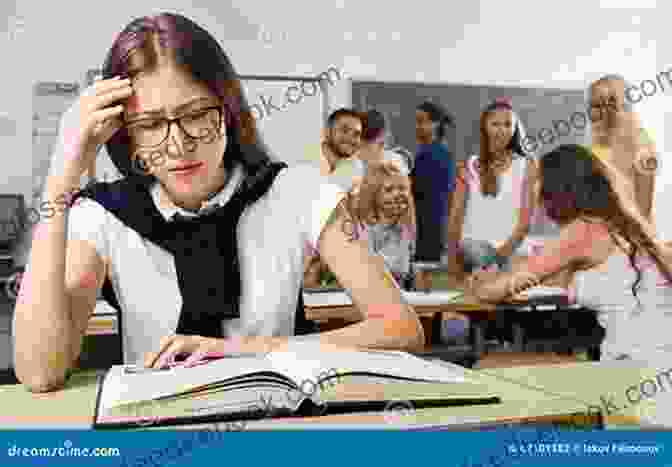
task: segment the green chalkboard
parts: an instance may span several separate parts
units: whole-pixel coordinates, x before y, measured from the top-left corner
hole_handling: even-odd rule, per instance
[[[369,80],[359,80],[353,78],[351,92],[353,106],[360,109],[376,108],[385,114],[390,124],[394,141],[415,153],[415,107],[424,100],[440,103],[453,115],[456,125],[454,132],[448,139],[448,143],[457,159],[461,160],[479,151],[479,121],[481,109],[496,97],[510,97],[527,130],[527,134],[539,140],[540,131],[542,140],[535,145],[530,141],[530,147],[536,155],[540,155],[547,152],[560,143],[584,143],[585,133],[581,127],[586,125],[585,112],[584,92],[580,89],[559,89],[503,86],[454,84],[437,84],[410,82],[389,82]],[[568,122],[565,126],[560,120]]]

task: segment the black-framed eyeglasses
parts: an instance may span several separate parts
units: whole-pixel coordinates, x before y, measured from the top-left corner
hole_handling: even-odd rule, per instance
[[[186,134],[189,138],[202,140],[203,139],[214,138],[220,128],[222,123],[223,112],[221,106],[212,106],[193,111],[175,118],[156,118],[152,117],[139,119],[128,123],[125,126],[134,143],[143,147],[151,147],[158,146],[164,143],[169,136],[171,125],[175,122],[185,135]]]

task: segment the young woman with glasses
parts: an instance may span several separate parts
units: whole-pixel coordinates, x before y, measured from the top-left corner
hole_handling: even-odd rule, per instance
[[[108,300],[117,304],[121,312],[124,362],[143,360],[147,367],[164,367],[181,355],[188,366],[208,352],[265,352],[288,344],[297,339],[313,339],[326,347],[353,346],[406,349],[419,348],[425,339],[418,318],[402,300],[399,290],[390,286],[384,267],[370,256],[365,245],[352,240],[348,211],[336,186],[324,184],[317,168],[302,165],[290,168],[271,159],[257,132],[237,75],[228,57],[209,33],[188,19],[171,13],[133,20],[116,39],[103,66],[103,79],[87,90],[63,117],[58,146],[46,185],[45,196],[53,199],[77,186],[81,175],[103,143],[123,178],[113,183],[99,183],[83,191],[73,207],[36,226],[30,260],[15,310],[15,367],[18,378],[32,391],[46,391],[61,387],[79,357],[82,339],[100,287]],[[360,323],[318,335],[295,337],[304,257],[309,246],[316,249],[343,285],[349,289],[364,318]]]

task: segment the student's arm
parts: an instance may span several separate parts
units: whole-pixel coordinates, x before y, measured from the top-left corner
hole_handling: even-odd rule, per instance
[[[59,389],[66,380],[68,371],[72,369],[81,351],[81,342],[91,314],[95,306],[97,293],[101,286],[105,275],[105,266],[95,248],[85,241],[69,241],[66,248],[66,217],[63,212],[40,222],[35,228],[29,262],[24,277],[14,313],[14,352],[15,370],[18,378],[30,391],[41,392]],[[60,190],[50,189],[46,194],[54,199]],[[77,205],[70,210],[77,210]]]
[[[462,267],[458,257],[458,246],[462,238],[464,218],[466,206],[466,194],[467,184],[473,182],[470,178],[471,175],[464,160],[457,163],[457,175],[455,185],[455,190],[453,194],[447,224],[447,241],[449,256],[449,264],[457,270],[450,272],[461,272]]]
[[[349,214],[338,207],[320,237],[318,246],[322,256],[331,270],[337,277],[340,284],[351,292],[354,304],[364,313],[364,321],[341,329],[320,334],[319,338],[320,342],[328,345],[359,346],[407,350],[420,349],[424,344],[424,336],[423,329],[417,316],[410,306],[404,303],[399,289],[380,257],[370,255],[367,244],[360,240],[352,240],[348,233]]]
[[[562,272],[575,269],[580,266],[589,262],[592,249],[610,238],[606,228],[599,224],[592,224],[578,220],[562,229],[559,237],[548,241],[544,246],[542,254],[528,257],[526,262],[516,271],[508,273],[495,273],[475,275],[471,285],[472,291],[478,299],[490,302],[499,302],[528,288],[540,284],[544,279]]]
[[[531,217],[537,202],[538,185],[537,183],[539,170],[535,159],[530,159],[526,169],[525,175],[523,181],[514,181],[514,183],[521,183],[520,190],[520,205],[517,210],[518,221],[511,235],[504,244],[500,245],[497,249],[497,255],[503,257],[510,257],[518,246],[527,236],[529,232],[531,223]]]

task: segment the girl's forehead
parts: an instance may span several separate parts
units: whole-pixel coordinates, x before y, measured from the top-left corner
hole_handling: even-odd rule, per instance
[[[624,87],[624,83],[616,80],[605,80],[594,83],[592,87],[592,97],[601,96],[607,96],[615,94],[623,93],[625,91]]]
[[[488,116],[488,121],[512,121],[512,115],[510,110],[502,109],[498,109],[490,112]]]
[[[186,71],[174,66],[164,65],[158,67],[154,70],[139,74],[133,81],[132,85],[134,90],[134,107],[144,110],[158,110],[165,107],[175,107],[198,98],[217,98],[206,85],[198,81]]]

